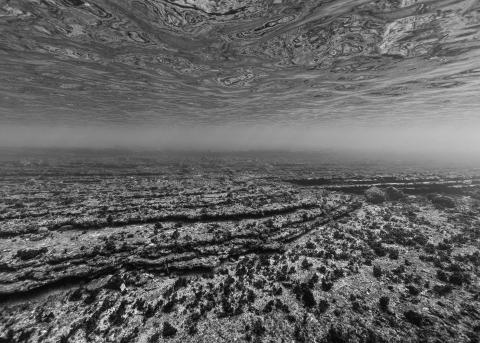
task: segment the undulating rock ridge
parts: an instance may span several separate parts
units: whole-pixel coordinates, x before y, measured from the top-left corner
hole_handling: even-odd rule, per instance
[[[48,231],[91,230],[105,227],[117,227],[134,224],[154,224],[158,222],[207,222],[250,219],[292,213],[302,209],[310,209],[318,207],[318,200],[316,196],[306,195],[291,187],[284,185],[277,186],[270,182],[261,182],[261,186],[250,181],[240,180],[213,180],[207,183],[201,178],[190,178],[182,176],[174,182],[159,177],[68,177],[58,184],[58,177],[51,176],[38,179],[15,178],[4,181],[3,193],[4,203],[0,216],[0,236],[4,237]]]
[[[306,120],[313,110],[322,105],[332,113],[345,108],[345,98],[352,91],[356,92],[356,107],[373,102],[384,109],[374,98],[382,97],[425,96],[425,102],[467,89],[472,92],[477,89],[479,5],[477,1],[462,0],[422,1],[402,0],[360,1],[338,0],[334,1],[246,0],[225,1],[149,0],[138,1],[80,0],[2,0],[0,4],[0,74],[3,81],[0,87],[1,114],[18,123],[34,110],[54,118],[75,122],[91,118],[95,112],[98,120],[112,120],[125,123],[140,119],[153,122],[173,120],[172,115],[197,122],[213,120],[238,121],[240,116],[256,119],[287,110],[302,109]],[[376,109],[366,106],[364,116]],[[71,113],[84,113],[80,119]],[[17,118],[7,117],[14,111]]]
[[[363,178],[306,178],[285,180],[292,183],[303,186],[321,186],[326,189],[331,190],[337,190],[356,194],[360,194],[369,188],[380,186],[384,188],[396,188],[408,194],[426,194],[440,192],[444,193],[463,194],[471,193],[475,194],[480,183],[480,178],[477,176],[469,177],[465,176],[461,177],[457,176],[444,177],[438,176],[433,177],[431,176],[377,176],[379,177]]]
[[[0,301],[4,301],[15,295],[20,296],[28,292],[70,282],[84,282],[101,276],[114,274],[122,269],[143,270],[167,273],[178,272],[213,271],[222,261],[253,253],[281,252],[285,250],[285,243],[295,240],[321,225],[340,218],[359,208],[359,204],[355,203],[349,204],[340,202],[333,208],[319,206],[308,211],[299,211],[290,215],[269,216],[268,212],[260,221],[244,220],[219,223],[205,222],[194,225],[183,225],[179,222],[165,224],[126,226],[119,228],[105,228],[95,231],[73,232],[43,232],[16,239],[4,239],[1,244],[3,253],[0,262]]]

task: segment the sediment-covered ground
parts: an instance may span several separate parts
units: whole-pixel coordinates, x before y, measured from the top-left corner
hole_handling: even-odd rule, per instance
[[[2,161],[0,195],[0,342],[294,342],[478,342],[480,335],[480,194],[475,175],[470,172],[453,174],[429,173],[353,175],[335,173],[335,178],[325,176],[318,168],[302,164],[268,163],[261,159],[234,158],[202,159],[178,161],[140,157],[121,159],[48,158],[36,156],[21,160],[11,157]]]

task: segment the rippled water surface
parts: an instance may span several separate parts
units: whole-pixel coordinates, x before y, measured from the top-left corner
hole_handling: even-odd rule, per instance
[[[139,123],[171,123],[294,122],[340,122],[351,119],[367,122],[422,120],[461,120],[480,115],[480,5],[478,0],[439,0],[429,1],[401,0],[336,0],[330,1],[258,0],[0,0],[0,123],[93,123],[98,122]]]

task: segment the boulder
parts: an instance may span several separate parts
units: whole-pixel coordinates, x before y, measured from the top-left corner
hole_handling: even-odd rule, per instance
[[[390,186],[385,189],[385,193],[388,200],[393,201],[399,200],[405,197],[405,194],[400,190],[394,187]]]
[[[384,191],[377,187],[373,186],[366,190],[364,194],[367,201],[374,204],[379,204],[385,201],[386,201],[386,195]]]
[[[456,205],[455,200],[448,196],[436,194],[433,194],[428,196],[428,197],[433,204],[438,208],[452,208],[456,207]]]

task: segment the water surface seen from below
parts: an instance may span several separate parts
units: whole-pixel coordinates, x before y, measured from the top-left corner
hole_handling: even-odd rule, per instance
[[[480,57],[479,42],[480,6],[477,0],[449,0],[433,1],[389,0],[369,1],[337,0],[333,1],[179,0],[112,1],[106,0],[1,0],[0,8],[0,125],[78,125],[115,124],[128,126],[149,125],[186,125],[247,123],[306,124],[378,123],[401,124],[468,122],[478,118],[480,83]]]

